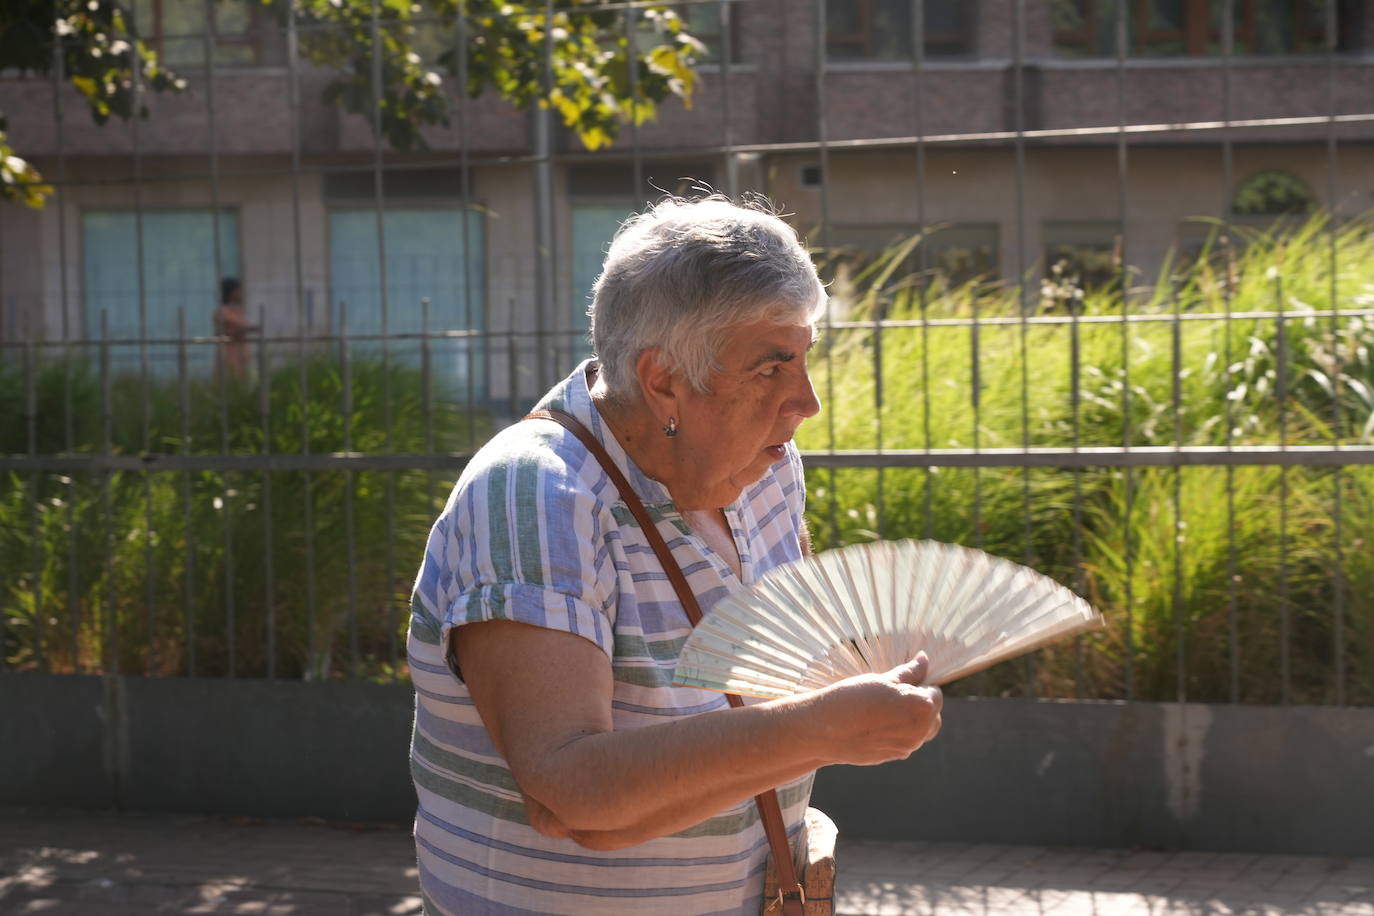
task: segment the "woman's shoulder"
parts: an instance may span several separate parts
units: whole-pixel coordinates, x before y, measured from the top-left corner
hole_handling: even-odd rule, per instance
[[[469,461],[458,483],[458,490],[505,490],[519,502],[532,501],[584,502],[597,499],[592,490],[600,475],[590,472],[588,454],[584,446],[562,428],[552,423],[534,422],[518,422],[495,434]]]

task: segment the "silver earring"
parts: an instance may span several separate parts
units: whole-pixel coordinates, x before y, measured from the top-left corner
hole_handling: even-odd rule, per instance
[[[666,424],[663,428],[663,432],[667,438],[672,438],[676,437],[678,430],[676,418],[670,416],[668,419]]]

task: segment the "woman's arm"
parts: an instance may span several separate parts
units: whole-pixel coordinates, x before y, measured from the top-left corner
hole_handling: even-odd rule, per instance
[[[750,797],[830,763],[871,764],[905,757],[939,732],[941,700],[939,689],[918,686],[924,675],[924,659],[883,674],[852,678],[818,691],[738,709],[722,710],[640,728],[614,731],[611,718],[612,668],[604,651],[578,635],[496,619],[453,630],[455,650],[477,710],[528,799],[532,825],[543,832],[565,836],[595,848],[616,848],[684,829]]]

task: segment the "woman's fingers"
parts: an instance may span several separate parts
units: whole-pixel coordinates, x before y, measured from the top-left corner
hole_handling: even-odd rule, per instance
[[[919,686],[927,663],[923,656],[881,675],[868,675],[847,679],[827,688],[817,710],[825,719],[821,732],[833,737],[832,752],[836,763],[873,764],[906,757],[938,734],[941,724],[943,696],[938,687]]]

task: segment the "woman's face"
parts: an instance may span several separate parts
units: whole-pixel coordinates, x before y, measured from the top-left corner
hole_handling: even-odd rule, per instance
[[[784,457],[784,447],[803,420],[818,413],[820,406],[809,376],[806,360],[814,339],[812,325],[760,322],[732,327],[717,360],[722,369],[707,382],[712,393],[703,395],[687,387],[679,401],[678,434],[673,444],[675,471],[674,499],[680,509],[714,509],[736,502],[743,489],[762,478],[769,468]]]

